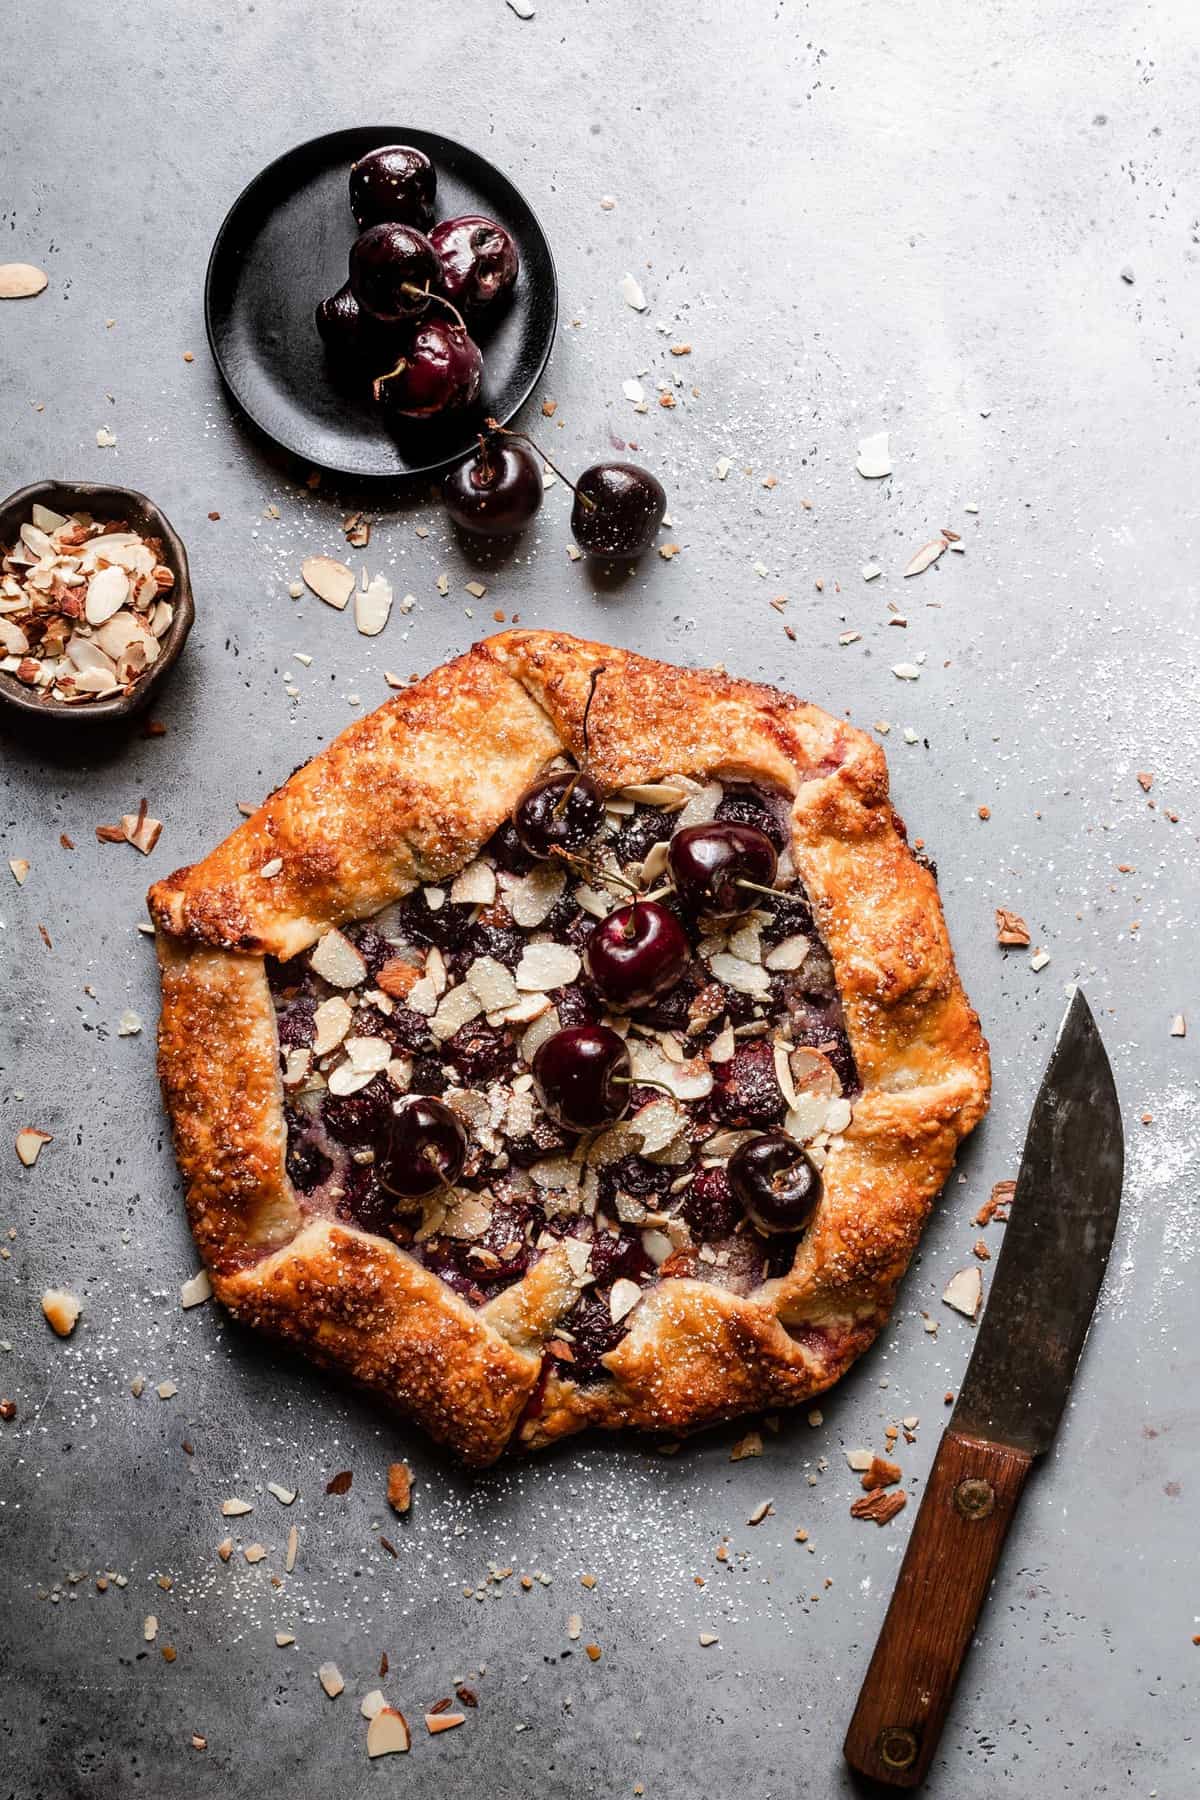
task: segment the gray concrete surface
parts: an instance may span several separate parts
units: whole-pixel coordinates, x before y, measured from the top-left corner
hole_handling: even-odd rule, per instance
[[[28,884],[0,886],[2,972],[0,1388],[20,1409],[0,1431],[3,1592],[0,1793],[15,1800],[352,1793],[679,1797],[848,1795],[838,1748],[914,1513],[881,1530],[851,1521],[845,1450],[919,1414],[904,1476],[917,1496],[972,1337],[938,1297],[978,1236],[971,1215],[1014,1158],[1066,984],[1081,978],[1102,1017],[1128,1116],[1129,1183],[1111,1274],[1059,1443],[1030,1487],[929,1784],[936,1796],[1192,1796],[1196,1791],[1197,1216],[1196,989],[1196,16],[1185,0],[1020,0],[644,5],[543,0],[525,23],[501,0],[335,7],[30,4],[6,7],[2,254],[44,264],[50,289],[0,315],[4,487],[49,474],[121,480],[157,497],[190,545],[199,621],[159,715],[170,729],[72,754],[1,740],[2,853],[32,862]],[[995,1047],[996,1103],[929,1229],[888,1334],[824,1405],[821,1426],[786,1419],[761,1460],[729,1462],[730,1430],[664,1460],[634,1444],[586,1443],[470,1481],[368,1404],[177,1298],[195,1264],[153,1077],[153,956],[136,929],[146,881],[212,845],[252,800],[385,692],[382,669],[426,670],[488,628],[493,607],[689,661],[719,660],[891,729],[886,738],[900,808],[935,856],[963,974]],[[266,456],[230,417],[205,349],[200,292],[208,245],[233,195],[269,157],[324,128],[389,118],[441,130],[494,155],[541,211],[560,263],[563,326],[544,388],[559,406],[544,435],[576,467],[631,438],[668,486],[679,554],[608,590],[567,559],[564,492],[551,490],[536,533],[463,594],[475,571],[429,501],[377,497],[369,563],[418,600],[377,642],[289,586],[303,554],[341,549],[340,515],[365,499]],[[484,1663],[466,1727],[369,1767],[357,1705],[388,1652],[387,1694],[412,1716]],[[151,859],[96,843],[92,831],[146,796],[166,827]],[[993,940],[994,906],[1021,911],[1052,959],[1040,975]],[[256,1500],[238,1538],[270,1549],[257,1567],[215,1559],[227,1494]],[[37,1297],[60,1282],[83,1295],[84,1318],[67,1344],[47,1333]],[[401,1452],[419,1475],[411,1518],[387,1522],[382,1471]],[[869,484],[853,472],[858,437],[890,429],[895,475]],[[903,582],[908,555],[946,524],[968,549]],[[55,1133],[34,1172],[17,1167],[12,1136],[31,1121]],[[553,1578],[467,1600],[492,1564]],[[565,1634],[573,1610],[605,1654],[593,1666]],[[621,383],[645,369],[651,412],[634,414]],[[290,1524],[301,1530],[297,1570],[275,1588]],[[327,1701],[313,1673],[332,1658],[346,1694]],[[617,293],[626,269],[646,286],[645,316]],[[673,411],[653,405],[655,380],[681,376]],[[268,1479],[300,1490],[290,1511],[264,1493]],[[126,1006],[146,1021],[141,1036],[115,1035]],[[348,1467],[352,1492],[327,1498],[327,1477]],[[1193,1035],[1171,1038],[1171,1015],[1192,1009]]]

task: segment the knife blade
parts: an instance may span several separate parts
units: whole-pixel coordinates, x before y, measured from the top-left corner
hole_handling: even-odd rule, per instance
[[[937,1452],[892,1598],[845,1741],[844,1753],[851,1766],[876,1780],[904,1789],[919,1785],[933,1757],[958,1675],[1032,1461],[1049,1447],[1064,1408],[1102,1284],[1119,1213],[1124,1156],[1120,1109],[1113,1076],[1094,1017],[1081,990],[1076,990],[1067,1008],[1032,1111],[1005,1234],[982,1323],[951,1421]]]

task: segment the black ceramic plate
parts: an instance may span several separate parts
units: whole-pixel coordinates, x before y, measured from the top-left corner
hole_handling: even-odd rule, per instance
[[[428,474],[458,460],[472,444],[478,420],[490,414],[507,423],[531,394],[547,362],[557,325],[557,280],[549,245],[535,214],[506,177],[477,153],[436,134],[397,126],[348,128],[301,144],[268,166],[242,193],[223,223],[210,255],[205,298],[207,331],[215,361],[232,398],[250,421],[277,444],[314,464],[346,475],[384,477]],[[505,315],[479,335],[485,368],[479,409],[444,422],[416,422],[401,436],[390,431],[368,396],[340,389],[330,374],[314,324],[314,307],[345,282],[348,250],[357,232],[346,192],[350,165],[369,150],[386,143],[410,143],[428,154],[438,173],[436,212],[439,219],[471,211],[493,217],[510,231],[520,251],[521,273]]]

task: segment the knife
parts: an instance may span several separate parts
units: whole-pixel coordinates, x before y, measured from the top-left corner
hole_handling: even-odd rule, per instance
[[[936,1749],[953,1690],[1031,1464],[1052,1442],[1093,1315],[1117,1223],[1123,1174],[1123,1132],[1113,1076],[1092,1012],[1078,988],[1066,1011],[1035,1102],[990,1297],[951,1421],[939,1446],[884,1623],[845,1740],[844,1755],[854,1770],[894,1787],[913,1788],[923,1779]]]

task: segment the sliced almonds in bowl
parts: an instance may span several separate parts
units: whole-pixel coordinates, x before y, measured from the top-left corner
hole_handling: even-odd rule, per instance
[[[70,719],[119,717],[140,709],[154,684],[176,658],[191,626],[194,611],[185,549],[169,522],[145,496],[119,488],[46,482],[18,491],[0,506],[0,700],[19,712]]]

